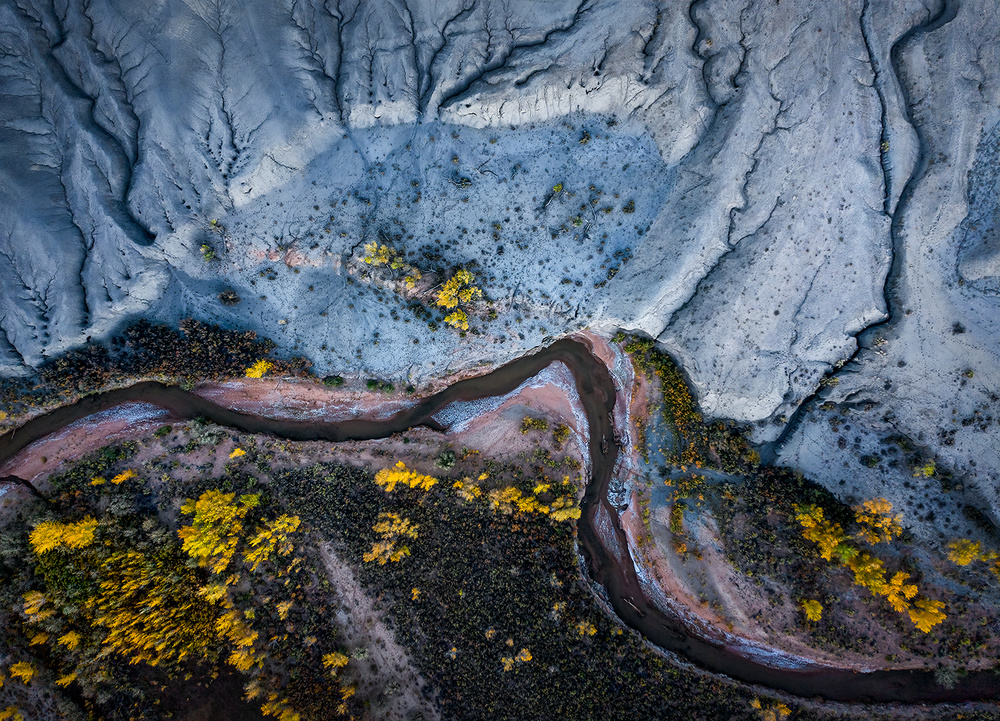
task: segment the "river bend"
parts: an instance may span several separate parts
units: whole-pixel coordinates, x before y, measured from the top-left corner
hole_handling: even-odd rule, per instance
[[[387,419],[332,422],[281,420],[231,410],[179,388],[156,382],[141,382],[125,388],[94,394],[35,418],[0,437],[0,465],[32,443],[80,419],[124,403],[139,402],[153,404],[184,420],[201,416],[214,423],[249,433],[267,434],[294,441],[322,440],[327,441],[382,439],[416,426],[447,430],[431,416],[454,401],[479,399],[507,394],[551,363],[559,360],[571,369],[588,421],[592,474],[581,502],[582,515],[578,523],[578,541],[592,579],[605,590],[607,601],[622,621],[656,645],[680,655],[708,671],[799,696],[858,703],[930,703],[1000,699],[1000,676],[988,670],[962,676],[951,690],[936,684],[933,672],[922,670],[894,670],[867,672],[826,668],[812,669],[775,668],[746,657],[729,648],[691,634],[680,620],[664,613],[644,596],[616,510],[608,501],[606,492],[616,466],[619,451],[613,443],[601,444],[614,436],[611,419],[617,393],[609,369],[579,340],[565,339],[500,367],[488,374],[460,381]]]

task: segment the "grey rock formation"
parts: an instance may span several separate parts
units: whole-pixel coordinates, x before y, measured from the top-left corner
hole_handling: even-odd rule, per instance
[[[916,527],[932,540],[943,541],[959,535],[995,535],[1000,524],[1000,437],[996,423],[1000,401],[1000,315],[996,235],[998,152],[1000,137],[1000,38],[996,6],[975,13],[964,5],[946,7],[898,40],[891,57],[918,153],[906,177],[892,219],[893,263],[886,290],[892,317],[860,335],[860,350],[837,376],[838,384],[822,394],[842,412],[811,411],[789,434],[781,458],[834,488],[861,496],[875,488],[925,523]],[[913,465],[901,457],[894,437],[912,448],[951,478],[939,480],[914,477]],[[879,461],[873,469],[862,468],[858,460],[864,453]],[[839,416],[840,433],[831,430],[830,417]]]
[[[755,422],[759,440],[782,439],[781,457],[836,486],[857,452],[830,441],[825,419],[799,409],[833,370],[839,383],[822,391],[829,402],[875,406],[857,447],[891,432],[911,436],[960,472],[981,479],[983,501],[996,506],[998,433],[950,423],[971,415],[997,391],[1000,284],[997,165],[1000,14],[993,0],[941,1],[697,0],[689,5],[650,0],[234,1],[0,0],[0,365],[11,374],[141,315],[171,322],[185,316],[253,328],[316,360],[318,368],[419,379],[479,363],[499,362],[558,334],[582,327],[627,327],[657,338],[684,363],[708,414]],[[389,239],[423,269],[472,265],[498,316],[465,337],[445,328],[433,332],[399,297],[357,277],[363,244]],[[233,288],[244,302],[223,307],[216,296]]]

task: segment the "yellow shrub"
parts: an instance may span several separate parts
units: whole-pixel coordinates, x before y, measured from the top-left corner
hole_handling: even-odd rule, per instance
[[[953,541],[949,545],[949,551],[948,558],[953,562],[961,566],[966,566],[974,561],[979,560],[981,552],[981,543],[972,541],[967,539],[958,539]]]
[[[274,364],[267,360],[261,359],[256,362],[245,370],[245,376],[248,378],[253,378],[257,379],[261,378],[270,370],[274,367]]]
[[[444,320],[446,324],[461,330],[468,330],[469,326],[467,314],[462,309],[458,309],[445,317]]]
[[[397,462],[393,468],[380,470],[375,474],[374,482],[388,492],[393,492],[398,484],[426,491],[435,485],[439,480],[435,477],[418,473],[407,468],[403,462]]]
[[[128,470],[120,474],[119,474],[111,479],[111,483],[115,485],[119,485],[125,481],[137,476],[137,473],[133,470]]]
[[[810,621],[817,622],[822,619],[823,606],[819,601],[811,599],[805,599],[800,603],[806,616]]]

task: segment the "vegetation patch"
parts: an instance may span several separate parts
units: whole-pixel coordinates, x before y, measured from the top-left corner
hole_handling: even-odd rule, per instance
[[[233,331],[187,318],[175,329],[141,320],[104,343],[92,342],[79,349],[69,351],[41,367],[32,376],[0,379],[0,414],[0,419],[19,416],[34,407],[63,402],[79,394],[94,392],[129,379],[153,378],[188,385],[205,379],[220,380],[245,376],[260,377],[266,372],[283,376],[307,376],[310,363],[302,358],[282,359],[271,357],[275,344],[251,331]]]
[[[407,261],[403,252],[386,243],[371,242],[365,245],[365,253],[361,260],[362,265],[381,271],[382,277],[371,276],[393,287],[408,298],[415,299],[410,304],[418,309],[418,318],[425,314],[429,320],[430,313],[422,306],[432,304],[450,311],[442,319],[444,323],[461,331],[469,331],[469,314],[473,309],[472,302],[483,298],[482,289],[476,285],[473,273],[465,267],[452,270],[449,277],[436,285],[424,278],[425,273]],[[428,278],[434,278],[448,274],[444,273],[435,274],[427,271]]]
[[[337,539],[338,552],[358,568],[359,578],[371,595],[381,598],[426,678],[433,680],[440,692],[443,719],[606,719],[657,718],[668,708],[686,718],[752,718],[751,695],[740,686],[675,668],[603,612],[579,572],[572,521],[538,511],[535,504],[551,497],[544,478],[483,460],[480,473],[428,484],[419,473],[398,465],[374,477],[364,469],[328,464],[278,471],[274,481],[297,514],[327,538]],[[405,539],[409,554],[384,564],[369,556],[383,533],[375,528],[388,518],[401,517],[418,533]],[[401,480],[389,489],[388,482],[399,476]]]
[[[299,518],[282,511],[280,502],[251,478],[240,474],[193,483],[188,489],[197,495],[184,499],[177,492],[182,486],[152,477],[150,468],[120,470],[136,446],[127,445],[93,454],[67,473],[51,478],[51,499],[24,508],[21,524],[8,526],[3,535],[0,598],[7,663],[22,671],[22,682],[49,687],[43,699],[72,715],[117,719],[164,718],[158,707],[168,689],[189,681],[236,675],[242,679],[230,704],[253,703],[262,713],[286,721],[347,715],[352,686],[341,682],[338,668],[324,662],[325,655],[339,653],[333,630],[315,609],[330,604],[314,566],[314,555]],[[32,718],[43,718],[44,702],[23,709]],[[253,717],[253,705],[244,712]]]
[[[613,338],[630,356],[635,367],[651,379],[655,379],[662,395],[661,409],[663,417],[674,438],[674,445],[666,454],[670,462],[686,467],[718,468],[729,473],[746,473],[756,468],[760,461],[759,455],[750,445],[742,428],[728,421],[705,422],[684,376],[676,364],[667,354],[657,350],[653,340],[620,333]],[[641,445],[644,459],[648,457],[643,426]]]
[[[709,485],[704,493],[717,521],[728,559],[739,573],[754,582],[776,608],[798,607],[803,623],[799,630],[815,648],[835,654],[850,652],[890,663],[903,653],[912,658],[934,659],[960,671],[967,663],[990,661],[995,642],[989,629],[989,608],[977,608],[975,588],[961,591],[956,583],[947,590],[934,570],[934,560],[914,552],[900,518],[883,498],[849,506],[824,489],[789,469],[762,467],[739,483],[726,482]],[[963,545],[952,551],[971,563],[975,560]],[[779,635],[790,629],[771,628]]]

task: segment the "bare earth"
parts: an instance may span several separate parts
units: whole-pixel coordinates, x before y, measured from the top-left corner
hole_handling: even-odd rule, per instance
[[[354,660],[347,667],[358,686],[358,696],[370,702],[373,717],[390,721],[410,721],[420,718],[429,721],[440,718],[434,705],[423,696],[426,682],[417,671],[404,647],[397,643],[393,631],[382,620],[385,616],[358,583],[350,566],[339,559],[329,545],[323,545],[320,550],[328,575],[340,605],[336,615],[337,626],[343,629],[339,637],[346,643]]]

